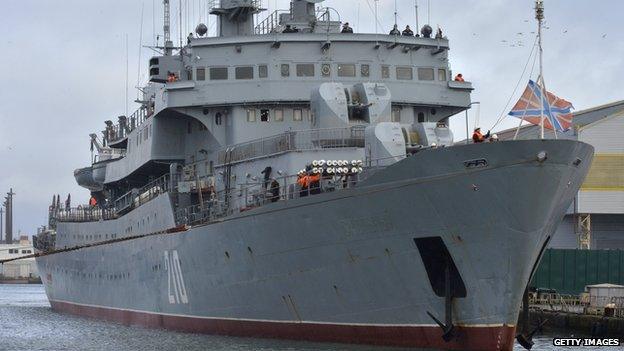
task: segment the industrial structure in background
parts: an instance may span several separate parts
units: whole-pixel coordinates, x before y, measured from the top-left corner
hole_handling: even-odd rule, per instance
[[[0,261],[14,259],[23,256],[28,256],[34,253],[33,245],[30,241],[28,235],[19,235],[19,240],[13,240],[13,197],[15,194],[11,188],[5,197],[5,201],[0,208]],[[0,284],[5,283],[21,283],[40,282],[34,257],[24,259],[14,260],[0,265]]]
[[[39,276],[34,256],[4,263],[0,265],[0,284],[5,283],[40,283]],[[33,244],[29,239],[28,235],[20,235],[19,241],[15,241],[11,244],[5,243],[0,244],[0,261],[9,259],[13,259],[24,256],[32,256],[34,252]]]
[[[14,194],[12,187],[5,197],[5,200],[3,204],[4,208],[0,207],[0,243],[11,244],[13,243],[13,196]],[[6,227],[5,234],[6,232],[6,237],[2,235],[2,214],[4,213],[6,219],[5,222]],[[6,238],[3,241],[2,238]]]
[[[574,126],[569,131],[556,133],[559,139],[569,139],[583,141],[595,147],[595,155],[591,169],[573,204],[550,242],[549,247],[557,249],[624,249],[624,137],[624,100],[576,112],[573,120]],[[540,134],[540,127],[536,125],[527,125],[520,128],[517,139],[535,139]],[[512,140],[516,132],[516,128],[497,133],[501,140]],[[545,138],[556,138],[552,131],[546,130]]]

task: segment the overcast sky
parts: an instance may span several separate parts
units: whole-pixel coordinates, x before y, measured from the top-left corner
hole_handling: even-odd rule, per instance
[[[153,52],[143,47],[139,61],[139,40],[142,26],[143,45],[151,45],[162,28],[162,0],[4,0],[0,31],[3,53],[0,58],[3,83],[0,87],[0,194],[12,187],[16,193],[14,203],[14,231],[32,235],[38,226],[47,223],[47,209],[53,193],[60,193],[63,198],[71,191],[73,203],[86,203],[89,194],[74,183],[73,170],[88,165],[90,158],[88,133],[103,130],[104,122],[126,112],[126,66],[129,72],[129,113],[138,107],[135,103],[137,77],[144,81],[147,61]],[[440,26],[449,38],[451,67],[455,73],[461,72],[476,87],[471,99],[481,102],[479,126],[488,130],[500,116],[520,77],[530,53],[536,27],[532,0],[431,0],[431,10],[427,9],[427,1],[419,0],[420,26],[427,22],[428,12],[433,27]],[[546,27],[544,38],[544,69],[548,89],[572,102],[578,110],[623,99],[624,59],[624,25],[621,18],[624,11],[624,0],[587,1],[573,0],[546,0]],[[375,32],[374,0],[326,0],[324,4],[339,10],[342,20],[350,22],[357,32]],[[200,21],[206,22],[205,0],[182,0],[188,9],[183,11],[183,33],[187,33]],[[414,0],[397,0],[398,26],[415,25]],[[379,0],[380,31],[388,32],[394,22],[394,0]],[[463,115],[451,119],[456,139],[463,138],[465,131]],[[288,0],[264,0],[263,5],[271,10],[288,8]],[[177,38],[179,17],[177,7],[180,0],[172,0],[173,36]],[[516,126],[517,120],[506,118],[496,130]],[[526,78],[513,99],[514,103],[526,83]],[[126,65],[126,34],[128,38],[129,57]],[[474,108],[470,113],[472,127],[476,114]]]

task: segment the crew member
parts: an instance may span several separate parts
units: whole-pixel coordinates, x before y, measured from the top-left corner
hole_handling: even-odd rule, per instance
[[[192,40],[194,37],[192,31],[187,37],[187,44],[190,44]]]
[[[176,81],[176,77],[174,73],[172,72],[168,72],[167,82],[172,83],[170,82],[174,82]]]
[[[405,36],[414,36],[414,34],[409,25],[408,24],[404,30],[403,29],[402,35]]]
[[[462,74],[461,73],[457,74],[453,81],[461,82],[465,82],[465,81]]]
[[[321,177],[320,173],[314,173],[307,176],[307,183],[308,187],[310,190],[310,194],[314,195],[316,194],[320,194],[321,192],[320,183]]]
[[[478,126],[477,128],[475,128],[472,138],[474,143],[481,143],[487,140],[490,136],[490,131],[485,135],[484,136],[481,132],[481,130]]]
[[[353,33],[353,29],[350,27],[348,22],[346,22],[343,26],[341,33]]]
[[[264,175],[264,181],[263,186],[265,190],[267,189],[269,184],[270,184],[270,180],[272,171],[272,167],[268,166],[260,173]]]
[[[275,202],[279,201],[280,195],[280,186],[278,181],[274,179],[273,179],[270,185],[271,198],[270,199],[271,202]]]
[[[499,140],[498,136],[496,135],[498,134],[492,134],[490,138],[489,137],[489,141],[490,143],[494,142],[498,142]]]
[[[398,30],[398,25],[396,24],[394,24],[394,26],[392,30],[391,30],[389,34],[392,35],[401,35],[401,33],[399,29]]]
[[[97,201],[95,197],[93,196],[92,195],[89,201],[89,205],[92,207],[98,206],[97,205]]]
[[[437,31],[435,37],[437,39],[443,39],[443,33],[441,28],[439,27],[438,26]]]
[[[308,195],[308,189],[307,184],[308,182],[307,175],[303,170],[298,173],[297,184],[299,185],[300,189],[300,197],[303,197]]]

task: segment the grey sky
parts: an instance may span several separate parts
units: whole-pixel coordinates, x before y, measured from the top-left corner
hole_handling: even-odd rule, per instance
[[[74,203],[88,201],[88,192],[75,185],[72,170],[88,165],[90,157],[88,133],[103,130],[103,121],[125,113],[126,50],[124,35],[128,35],[129,49],[130,113],[137,107],[132,101],[136,96],[141,10],[143,6],[143,45],[153,44],[154,17],[156,32],[161,33],[161,0],[62,0],[4,0],[0,32],[4,52],[0,59],[3,83],[0,87],[0,192],[4,193],[12,186],[15,192],[15,231],[32,234],[38,226],[47,222],[47,208],[54,192],[64,197],[71,191]],[[451,67],[455,73],[461,73],[474,84],[473,101],[481,101],[480,126],[488,130],[501,113],[517,82],[530,52],[536,26],[532,0],[431,0],[431,25],[440,25],[451,41]],[[546,0],[547,28],[544,41],[545,76],[548,89],[572,102],[578,110],[623,98],[622,80],[624,76],[624,26],[621,21],[624,5],[623,1]],[[359,32],[374,32],[373,0],[327,0],[324,4],[339,10],[343,21],[348,21]],[[188,33],[200,20],[205,21],[205,0],[181,0],[188,5],[188,17],[184,10],[183,21],[189,23],[182,33]],[[389,31],[394,21],[394,0],[379,0],[380,33]],[[397,0],[400,26],[415,24],[414,0]],[[452,118],[452,127],[458,140],[466,133],[462,116]],[[288,0],[263,0],[270,10],[288,8]],[[173,36],[177,39],[178,21],[177,0],[172,0]],[[427,22],[427,1],[419,0],[420,24]],[[143,48],[140,73],[144,79],[150,50]],[[518,120],[506,119],[496,129],[514,127]],[[523,41],[523,47],[510,45],[519,40]],[[523,88],[524,80],[514,100]]]

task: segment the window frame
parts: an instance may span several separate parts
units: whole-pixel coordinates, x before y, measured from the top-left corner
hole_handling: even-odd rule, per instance
[[[303,121],[303,109],[297,108],[298,109],[293,109],[293,122],[299,122]],[[299,116],[297,119],[297,115]]]
[[[274,121],[277,122],[283,122],[284,120],[284,110],[282,109],[275,109],[274,112]],[[278,119],[278,111],[280,116]]]
[[[370,76],[370,64],[360,64],[360,76],[365,78],[369,78]],[[365,75],[364,71],[364,67],[367,67],[367,72]]]
[[[401,107],[392,107],[391,112],[391,122],[397,123],[401,123],[401,111],[402,111]],[[398,120],[395,120],[395,114],[398,115]]]
[[[257,120],[256,111],[255,109],[247,108],[246,111],[247,122],[251,123],[255,123]]]
[[[390,74],[390,66],[388,65],[381,65],[381,79],[391,79]]]
[[[356,77],[357,73],[357,65],[354,63],[340,63],[338,64],[337,65],[337,76],[343,78],[352,78]],[[349,70],[345,71],[345,70],[348,66]],[[349,73],[350,74],[345,74],[345,73]]]
[[[288,63],[281,63],[280,66],[280,76],[283,78],[289,78],[290,76],[290,64]],[[285,69],[286,67],[286,71]]]
[[[418,67],[417,72],[417,76],[419,81],[435,81],[435,71],[433,67]],[[422,77],[421,72],[430,72],[431,74],[431,79],[424,79],[420,77]]]
[[[271,119],[270,117],[271,113],[270,109],[260,109],[260,119],[259,121],[264,123],[268,123],[272,120]],[[266,117],[266,120],[263,120],[264,117]]]
[[[268,65],[258,65],[258,78],[261,79],[268,78]]]
[[[316,65],[313,63],[299,63],[295,65],[296,67],[296,76],[299,77],[315,77],[316,69]],[[308,70],[310,67],[311,69],[311,74],[309,74],[310,72],[306,72],[307,68]],[[306,68],[306,70],[303,70],[303,68]]]
[[[448,77],[447,72],[445,68],[438,68],[438,72],[437,70],[438,76],[438,81],[443,82],[448,80]],[[439,73],[443,73],[444,77],[443,78],[445,79],[441,79],[441,74]]]
[[[239,66],[235,67],[235,80],[253,80],[255,76],[254,74],[254,70],[253,66]],[[248,74],[251,73],[251,75]]]
[[[396,66],[395,69],[396,79],[399,80],[413,80],[414,76],[413,67],[407,66]],[[407,75],[403,75],[403,74],[409,72],[409,78],[407,78]]]
[[[206,68],[204,67],[198,67],[196,68],[195,79],[198,81],[205,81],[206,79]],[[199,73],[202,72],[201,74]]]
[[[219,66],[215,67],[210,67],[209,70],[209,78],[211,81],[216,80],[228,80],[229,78],[229,67]],[[215,75],[212,73],[218,70],[224,70],[220,72],[222,73],[225,72],[225,78],[215,78]]]

